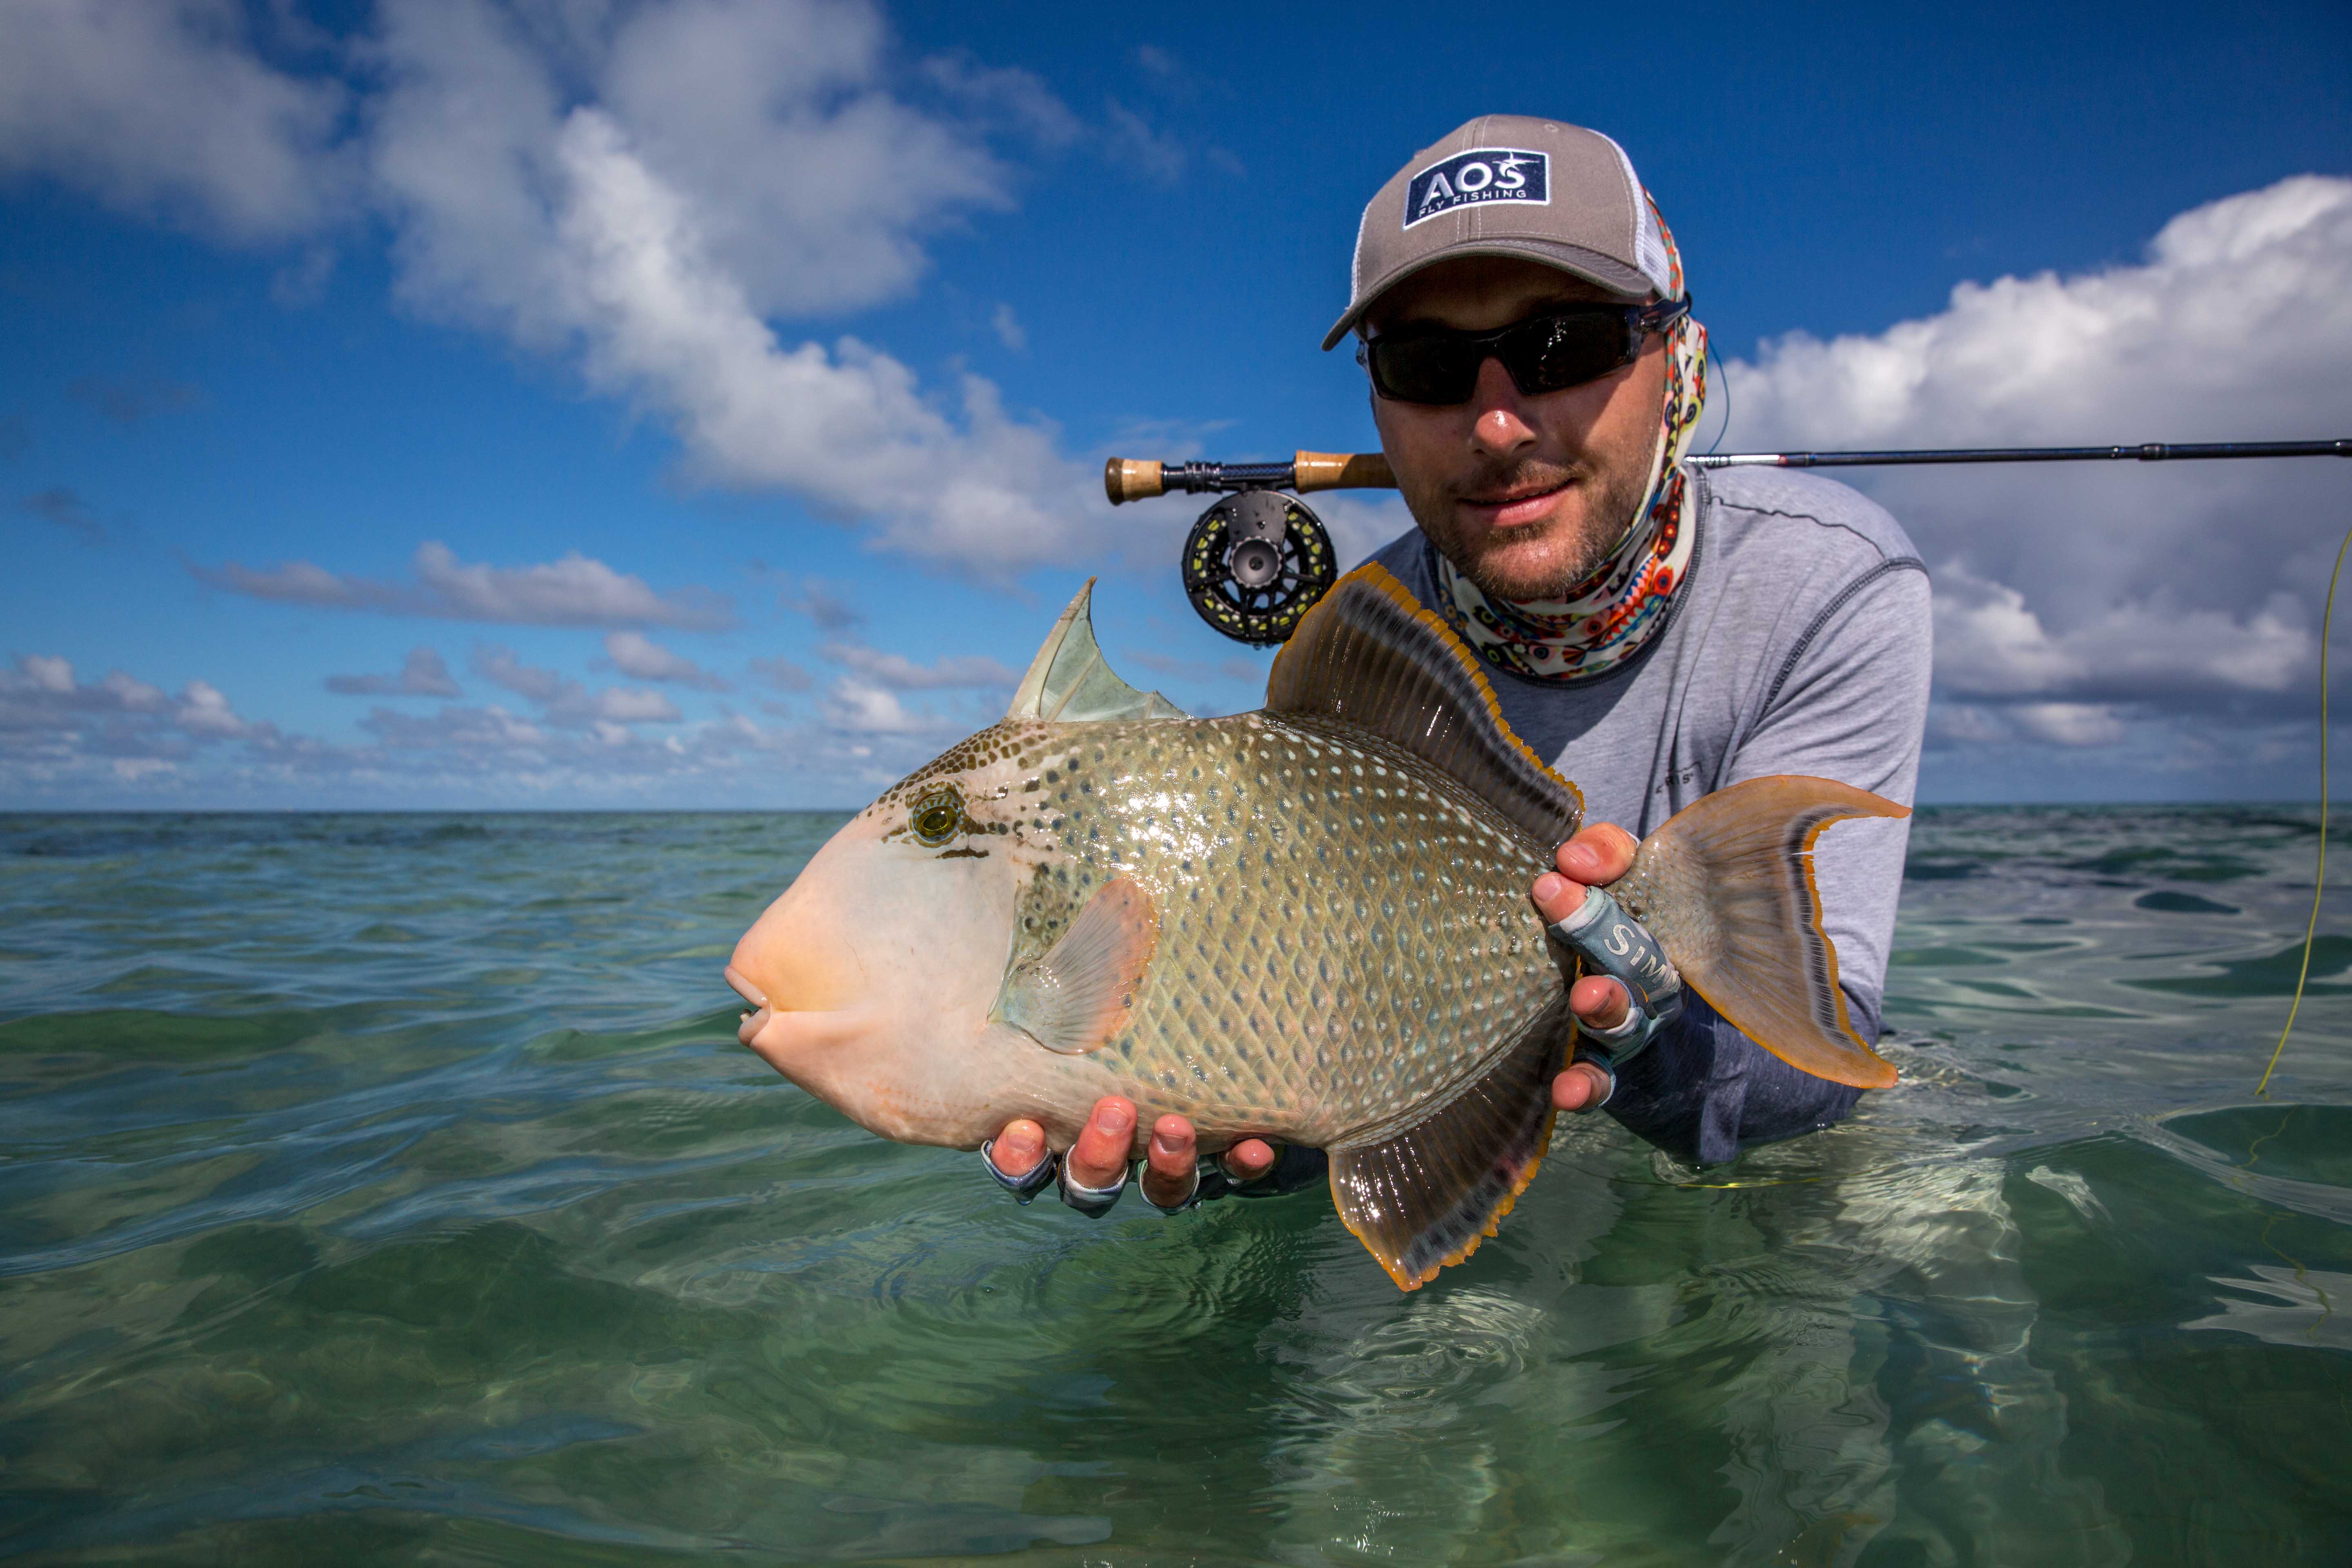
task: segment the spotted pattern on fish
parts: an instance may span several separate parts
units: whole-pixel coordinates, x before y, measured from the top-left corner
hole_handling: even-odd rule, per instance
[[[1410,755],[1356,731],[1259,713],[1192,722],[1003,723],[975,736],[889,791],[869,811],[902,817],[944,778],[964,779],[972,834],[1001,833],[1035,862],[1020,895],[1009,966],[1045,953],[1098,889],[1124,875],[1149,889],[1160,911],[1160,944],[1127,1023],[1092,1056],[1119,1093],[1191,1117],[1207,1138],[1254,1131],[1330,1148],[1370,1138],[1473,1076],[1559,994],[1562,975],[1526,891],[1550,853],[1458,783]]]

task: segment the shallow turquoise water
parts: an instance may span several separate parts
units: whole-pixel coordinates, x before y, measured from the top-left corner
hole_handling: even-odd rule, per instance
[[[1495,1242],[1419,1294],[1397,1293],[1314,1194],[1164,1219],[1132,1203],[1104,1223],[1003,1202],[965,1155],[881,1144],[775,1078],[732,1042],[737,1007],[717,974],[734,938],[838,819],[816,816],[0,817],[0,1555],[56,1562],[605,1563],[983,1558],[1058,1563],[2136,1564],[2352,1562],[2352,941],[2330,937],[2272,1100],[2251,1093],[2291,990],[2316,835],[2308,813],[2133,809],[1927,812],[1916,837],[1889,1009],[1906,1080],[1843,1128],[1702,1173],[1675,1168],[1603,1121],[1577,1123]]]

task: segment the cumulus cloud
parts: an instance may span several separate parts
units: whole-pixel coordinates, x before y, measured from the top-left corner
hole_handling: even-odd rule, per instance
[[[789,659],[780,657],[755,658],[750,661],[749,669],[776,689],[789,692],[804,691],[813,689],[814,679],[809,671]]]
[[[615,571],[602,562],[572,552],[555,563],[512,568],[462,563],[446,545],[430,541],[419,548],[413,561],[413,581],[400,582],[335,574],[309,562],[293,562],[262,572],[232,562],[215,569],[197,568],[194,574],[211,584],[251,596],[318,607],[516,625],[621,627],[649,625],[701,629],[725,626],[733,623],[730,602],[700,587],[659,594],[638,577]]]
[[[1798,333],[1766,343],[1757,362],[1730,364],[1734,449],[2098,444],[2334,437],[2352,427],[2352,181],[2305,175],[2187,211],[2165,225],[2141,260],[2068,278],[2051,273],[1959,286],[1943,312],[1877,333],[1822,341]],[[2112,744],[2130,716],[2228,713],[2252,720],[2304,709],[2315,681],[2319,604],[2335,543],[2351,517],[2339,460],[1858,472],[1856,478],[1902,519],[1935,571],[1938,698],[1974,710],[1938,718],[1942,741],[2022,739],[2073,747]]]
[[[842,633],[863,624],[865,614],[839,595],[831,585],[816,578],[805,578],[778,592],[778,606],[808,618],[820,629],[831,633]]]
[[[950,719],[908,707],[896,690],[868,680],[851,676],[839,679],[828,689],[820,705],[824,721],[829,728],[844,733],[861,736],[948,736],[970,728]]]
[[[1027,344],[1027,334],[1015,311],[1009,303],[999,302],[991,318],[992,329],[1004,347],[1016,353],[1025,351]]]
[[[135,776],[151,765],[193,759],[213,743],[237,740],[251,746],[278,747],[284,742],[275,726],[242,717],[216,687],[201,679],[188,681],[176,698],[117,668],[95,683],[80,681],[69,660],[55,656],[18,655],[8,668],[0,668],[0,782],[23,784],[91,764],[116,778]]]
[[[608,662],[620,673],[633,679],[674,683],[715,692],[730,689],[727,680],[635,631],[624,630],[608,633],[604,643]]]
[[[1136,537],[1105,531],[1089,467],[1064,456],[1052,423],[1006,410],[993,384],[968,374],[935,394],[904,363],[854,337],[793,342],[778,334],[775,320],[835,314],[904,295],[928,269],[927,237],[967,213],[1009,206],[1013,179],[987,142],[1000,132],[1050,145],[1076,136],[1077,120],[1033,76],[947,57],[915,73],[940,102],[925,108],[895,91],[887,26],[870,0],[671,0],[624,9],[499,5],[490,0],[379,0],[369,32],[324,56],[343,76],[298,75],[268,63],[247,28],[257,9],[218,0],[33,0],[0,9],[0,168],[69,180],[128,210],[172,215],[240,241],[307,242],[301,274],[324,276],[330,242],[373,215],[389,222],[398,296],[421,312],[488,331],[574,364],[589,386],[665,420],[677,436],[688,477],[710,485],[782,491],[908,555],[1000,575]],[[1181,165],[1181,149],[1116,105],[1101,148],[1165,173]]]
[[[248,28],[262,10],[226,0],[13,0],[0,9],[0,174],[45,175],[72,181],[120,210],[179,222],[242,243],[267,242],[311,232],[349,210],[352,193],[351,159],[335,142],[351,94],[337,81],[296,78],[262,62]]]
[[[901,362],[855,338],[787,344],[770,319],[856,308],[903,294],[924,271],[923,233],[957,212],[1007,204],[1008,174],[976,138],[914,109],[884,89],[884,28],[872,6],[850,3],[699,3],[645,7],[574,64],[593,91],[564,93],[544,47],[482,5],[387,6],[378,48],[389,85],[375,109],[369,165],[397,225],[401,293],[419,309],[572,357],[591,387],[662,415],[677,433],[690,476],[709,484],[793,492],[822,515],[869,522],[888,547],[1002,573],[1066,555],[1098,513],[1085,468],[1061,455],[1053,426],[1006,412],[992,384],[965,375],[944,407]]]
[[[896,690],[1009,687],[1018,682],[1019,673],[995,659],[978,656],[944,656],[927,666],[895,652],[887,652],[855,644],[837,641],[825,643],[820,650],[824,658],[850,668],[866,685]]]
[[[461,693],[439,653],[429,646],[419,646],[407,652],[402,669],[394,674],[331,675],[325,680],[326,689],[336,694],[373,696],[402,695],[456,698]]]
[[[555,728],[582,729],[602,724],[674,723],[684,717],[674,702],[663,693],[645,689],[604,688],[593,691],[551,669],[523,664],[510,647],[495,644],[478,644],[469,662],[473,673],[540,706],[539,721]]]
[[[428,803],[774,802],[781,787],[803,804],[856,805],[971,725],[904,707],[887,690],[861,695],[848,677],[812,722],[766,726],[737,713],[686,723],[660,692],[625,688],[590,694],[556,677],[551,698],[528,715],[497,704],[443,706],[428,715],[377,707],[360,721],[361,743],[333,742],[246,718],[225,690],[204,679],[187,680],[177,697],[119,669],[91,682],[58,656],[20,655],[0,668],[0,801],[30,805],[240,804],[373,799],[390,805]],[[538,691],[551,689],[507,650],[487,649],[484,662]]]

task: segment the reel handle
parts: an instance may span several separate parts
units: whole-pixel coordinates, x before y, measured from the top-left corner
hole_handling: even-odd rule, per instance
[[[1384,453],[1335,454],[1298,451],[1290,463],[1238,464],[1193,461],[1176,463],[1112,458],[1105,465],[1105,490],[1112,505],[1176,491],[1190,493],[1276,489],[1297,492],[1351,488],[1393,489],[1396,484]]]

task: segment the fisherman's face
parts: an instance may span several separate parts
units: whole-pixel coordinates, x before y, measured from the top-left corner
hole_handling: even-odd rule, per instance
[[[1444,407],[1371,398],[1386,456],[1411,511],[1433,545],[1489,596],[1522,602],[1559,597],[1592,571],[1622,537],[1646,491],[1660,425],[1665,373],[1665,339],[1652,333],[1634,363],[1587,384],[1534,396],[1521,395],[1498,360],[1486,360],[1468,402]],[[1622,301],[1591,285],[1538,263],[1507,258],[1463,258],[1438,264],[1383,295],[1367,317],[1372,334],[1425,323],[1472,331],[1489,331],[1571,303]]]

